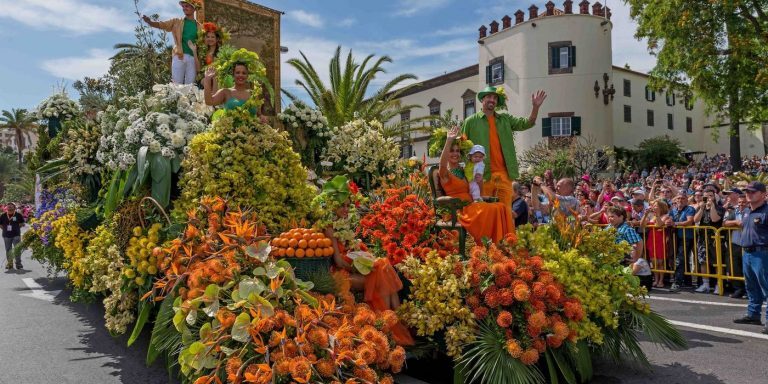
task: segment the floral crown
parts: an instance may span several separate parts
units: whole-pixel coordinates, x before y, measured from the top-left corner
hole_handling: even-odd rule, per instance
[[[180,3],[178,4],[185,3],[186,3],[192,6],[197,10],[201,9],[202,8],[202,4],[200,0],[182,0],[178,2]]]
[[[248,80],[251,84],[252,88],[250,99],[244,105],[238,108],[246,110],[253,108],[258,109],[264,102],[262,95],[262,84],[274,101],[274,92],[267,75],[266,68],[256,53],[243,48],[236,50],[231,45],[225,45],[220,48],[218,55],[214,63],[217,73],[217,77],[218,83],[226,86],[233,83],[233,70],[236,64],[243,64],[247,67],[248,73]]]
[[[211,22],[206,22],[202,24],[202,28],[198,32],[198,46],[201,47],[205,45],[204,43],[205,35],[210,32],[214,32],[220,40],[220,45],[223,45],[229,41],[231,37],[230,33],[225,29],[216,25],[215,23]]]
[[[428,143],[428,153],[430,157],[439,157],[446,143],[448,131],[444,128],[437,128],[433,133]],[[456,139],[456,142],[463,157],[469,152],[474,143],[466,137],[466,135],[462,135]]]

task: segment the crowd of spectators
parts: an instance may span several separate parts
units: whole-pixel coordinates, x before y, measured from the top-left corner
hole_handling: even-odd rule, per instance
[[[621,173],[612,178],[583,175],[577,179],[567,178],[555,180],[551,172],[535,177],[530,184],[515,186],[519,197],[512,206],[517,224],[529,223],[536,225],[548,222],[554,206],[568,216],[585,224],[616,228],[617,241],[625,241],[632,245],[632,251],[626,257],[625,264],[630,265],[648,289],[669,287],[673,292],[685,287],[695,288],[695,292],[719,294],[721,289],[728,289],[732,297],[745,297],[744,282],[731,280],[726,287],[719,287],[707,277],[691,277],[685,273],[714,274],[716,270],[716,240],[720,239],[725,274],[742,277],[741,250],[737,240],[741,217],[747,205],[746,189],[751,185],[746,180],[735,182],[729,156],[720,154],[713,156],[702,156],[682,166],[664,166]],[[762,158],[754,157],[742,159],[742,172],[752,175],[768,171],[768,156]],[[716,236],[716,228],[729,227],[735,231],[721,232],[722,236]],[[653,273],[650,269],[675,271],[667,276],[662,272]]]

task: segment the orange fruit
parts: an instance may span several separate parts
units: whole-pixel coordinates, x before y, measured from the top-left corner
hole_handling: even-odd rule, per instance
[[[293,238],[288,241],[288,247],[293,248],[295,248],[299,243],[299,241],[297,239]]]
[[[324,246],[327,247],[332,247],[332,240],[328,238],[325,238],[323,241]]]
[[[310,248],[311,249],[307,249],[305,255],[307,257],[315,257],[315,250]]]
[[[287,257],[293,257],[295,256],[295,252],[294,248],[287,248],[285,251],[286,258]]]
[[[301,258],[305,256],[305,250],[300,248],[295,251],[295,256]]]
[[[308,244],[307,240],[303,239],[299,241],[298,242],[298,247],[302,249],[307,248]]]
[[[284,248],[278,248],[277,251],[277,256],[280,257],[285,257],[286,255],[286,249]]]
[[[308,247],[311,249],[313,249],[317,247],[317,240],[313,239],[312,239],[308,241]]]
[[[328,257],[333,256],[334,252],[334,249],[331,247],[327,247],[323,249],[323,256]]]

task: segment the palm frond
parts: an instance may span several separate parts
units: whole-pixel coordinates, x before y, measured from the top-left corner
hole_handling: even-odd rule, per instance
[[[688,348],[687,342],[683,335],[666,319],[653,311],[646,313],[633,307],[629,307],[628,314],[633,317],[632,321],[638,331],[642,331],[648,338],[652,342],[660,345],[665,348],[673,350],[682,350]]]
[[[182,335],[175,328],[173,324],[173,318],[174,314],[173,307],[174,295],[168,295],[164,299],[160,306],[157,316],[155,320],[148,348],[146,360],[147,365],[153,364],[159,356],[163,356],[170,374],[177,362],[176,356],[181,349],[182,343]]]
[[[544,382],[544,377],[536,366],[527,366],[519,360],[512,357],[505,349],[505,333],[491,320],[487,319],[478,326],[475,341],[469,344],[468,348],[461,358],[457,366],[464,378],[464,382],[469,383],[475,382],[493,384],[536,384]]]

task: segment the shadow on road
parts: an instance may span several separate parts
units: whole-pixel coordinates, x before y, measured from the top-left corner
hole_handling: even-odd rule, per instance
[[[58,277],[51,279],[35,279],[39,284],[45,287],[46,291],[62,290],[53,303],[66,308],[75,315],[82,325],[78,337],[83,347],[70,349],[80,351],[89,357],[73,359],[74,361],[107,357],[109,360],[102,365],[110,370],[110,374],[119,379],[119,383],[132,384],[138,383],[149,384],[175,384],[179,382],[174,378],[170,378],[163,361],[159,360],[151,367],[145,366],[145,360],[151,324],[147,324],[142,335],[131,347],[127,347],[127,340],[132,328],[128,328],[128,334],[117,337],[110,335],[105,326],[104,311],[100,298],[92,303],[73,303],[70,299],[71,290],[66,287],[66,277]]]
[[[611,362],[603,361],[595,362],[594,371],[597,373],[591,382],[593,384],[630,384],[653,383],[685,383],[708,384],[725,384],[726,382],[711,374],[702,374],[694,371],[688,366],[677,363],[666,364],[662,365],[656,364],[652,365],[650,371],[642,367],[625,364],[617,365]]]

